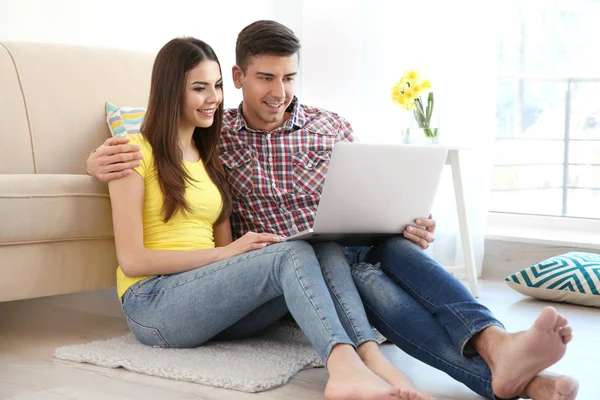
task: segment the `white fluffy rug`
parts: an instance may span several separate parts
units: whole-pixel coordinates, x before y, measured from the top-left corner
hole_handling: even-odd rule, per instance
[[[132,334],[113,339],[57,348],[54,354],[54,358],[70,361],[88,363],[111,368],[123,367],[128,370],[145,374],[247,392],[259,392],[279,386],[285,383],[300,370],[313,367],[322,367],[323,365],[313,348],[299,328],[293,323],[282,322],[262,334],[251,339],[223,342],[210,342],[200,348],[186,349],[162,349],[140,344]]]

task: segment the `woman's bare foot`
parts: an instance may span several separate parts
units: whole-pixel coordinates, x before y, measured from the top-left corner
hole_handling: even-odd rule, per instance
[[[534,400],[575,400],[578,392],[579,386],[578,381],[573,378],[566,376],[560,376],[548,373],[542,373],[534,378],[531,383],[527,386],[526,391],[519,396],[525,398],[530,398]]]
[[[529,330],[510,335],[500,328],[495,326],[482,331],[473,341],[475,348],[487,363],[492,372],[492,388],[497,397],[510,398],[520,395],[540,372],[560,360],[566,352],[566,345],[572,338],[572,329],[567,326],[568,320],[551,307],[546,307]]]
[[[377,375],[382,378],[388,383],[396,388],[402,389],[401,393],[406,399],[425,400],[436,400],[431,395],[421,392],[408,378],[389,361],[381,351],[378,345],[374,342],[366,342],[358,348],[358,354],[366,366]]]
[[[335,346],[332,351],[327,362],[327,367],[330,376],[325,391],[325,400],[404,400],[415,399],[410,397],[399,388],[394,387],[375,374],[361,361],[353,347],[344,344]]]

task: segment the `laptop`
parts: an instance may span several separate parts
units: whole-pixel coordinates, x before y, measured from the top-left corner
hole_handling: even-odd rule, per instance
[[[284,240],[303,240],[311,242],[335,241],[344,245],[374,245],[391,236],[399,235],[418,218],[427,218],[430,212],[446,161],[448,149],[441,146],[398,145],[346,142],[340,142],[334,147],[312,228],[288,237]]]

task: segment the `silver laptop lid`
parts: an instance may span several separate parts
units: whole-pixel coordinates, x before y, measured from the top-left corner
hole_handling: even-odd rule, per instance
[[[381,144],[340,142],[334,146],[313,228],[314,232],[329,233],[401,233],[408,224],[414,223],[414,218],[425,217],[429,215],[447,156],[447,148],[440,146],[389,145]]]

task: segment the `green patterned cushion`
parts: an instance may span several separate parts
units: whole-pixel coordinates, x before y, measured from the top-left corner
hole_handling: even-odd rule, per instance
[[[595,307],[600,307],[600,254],[577,252],[572,252],[553,257],[513,274],[505,279],[510,287],[523,294],[544,300],[559,301]]]
[[[146,108],[136,107],[120,107],[108,102],[106,104],[106,120],[110,131],[113,136],[121,134],[128,134],[139,133],[142,122],[146,112]]]

